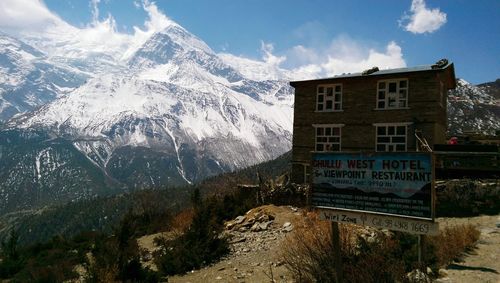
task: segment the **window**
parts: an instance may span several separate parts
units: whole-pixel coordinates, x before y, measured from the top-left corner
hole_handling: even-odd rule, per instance
[[[407,129],[407,124],[390,124],[386,125],[376,125],[376,152],[402,152],[406,151]]]
[[[315,125],[316,134],[315,151],[327,152],[336,151],[340,151],[341,147],[341,125]]]
[[[332,85],[319,85],[317,88],[317,106],[316,111],[338,111],[342,109],[342,84],[334,84]]]
[[[391,109],[404,108],[408,106],[407,99],[408,101],[408,79],[399,79],[397,80],[386,80],[378,82],[377,93],[377,109]]]

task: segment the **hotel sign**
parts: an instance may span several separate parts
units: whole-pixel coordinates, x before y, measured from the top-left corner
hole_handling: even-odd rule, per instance
[[[434,220],[434,180],[433,159],[431,153],[402,153],[375,153],[371,154],[357,153],[315,153],[312,162],[313,176],[312,205],[321,208],[327,208],[340,210],[353,211],[408,217],[425,220]]]

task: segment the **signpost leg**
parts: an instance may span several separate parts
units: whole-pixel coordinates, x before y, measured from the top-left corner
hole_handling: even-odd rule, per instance
[[[419,235],[418,238],[418,262],[420,267],[423,268],[424,268],[424,251],[425,239],[425,235]]]
[[[342,261],[341,254],[340,241],[339,224],[336,222],[331,222],[332,234],[332,241],[334,252],[335,269],[336,275],[337,283],[341,283],[343,282]]]
[[[421,240],[422,236],[420,235],[418,235],[417,249],[418,251],[418,263],[420,267],[422,264],[422,249]]]

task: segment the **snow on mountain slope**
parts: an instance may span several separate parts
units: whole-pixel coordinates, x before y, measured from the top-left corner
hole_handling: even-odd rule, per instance
[[[90,79],[79,88],[31,113],[19,116],[8,123],[9,127],[42,129],[55,135],[68,139],[96,165],[109,173],[121,165],[124,157],[116,158],[115,153],[126,147],[132,149],[143,147],[163,154],[165,164],[173,164],[178,174],[186,184],[214,174],[247,166],[273,158],[289,150],[291,146],[293,111],[293,98],[291,88],[286,81],[256,81],[248,79],[226,64],[202,41],[175,23],[171,23],[162,31],[153,35],[128,61],[128,69],[120,68]]]
[[[72,71],[64,66],[58,65],[48,61],[44,53],[16,39],[0,33],[0,120],[6,120],[14,115],[18,113],[32,110],[53,100],[56,98],[69,92],[82,84],[87,77],[80,73]]]
[[[496,79],[495,81],[485,83],[478,85],[479,88],[487,93],[491,95],[496,99],[498,104],[500,105],[500,79]]]
[[[453,135],[462,133],[465,131],[473,131],[493,135],[495,131],[500,129],[500,106],[493,95],[491,95],[483,88],[475,86],[462,79],[457,79],[457,87],[448,94],[448,132]]]
[[[250,79],[258,81],[271,80],[282,80],[305,79],[311,79],[311,77],[302,77],[297,75],[290,71],[279,68],[279,66],[275,64],[270,64],[267,59],[266,62],[262,62],[241,57],[226,53],[221,53],[217,55],[227,64],[231,66],[240,72],[246,77]]]
[[[15,130],[4,130],[0,134],[0,214],[13,211],[25,210],[52,204],[87,199],[97,196],[124,191],[113,188],[113,183],[109,182],[101,170],[90,162],[69,142],[62,139],[51,138],[48,134],[31,130]]]

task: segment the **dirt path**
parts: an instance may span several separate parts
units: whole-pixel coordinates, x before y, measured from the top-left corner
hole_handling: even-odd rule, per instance
[[[264,220],[258,223],[263,223],[270,222],[268,227],[259,231],[254,231],[248,226],[248,230],[239,232],[239,229],[232,229],[233,241],[231,254],[221,261],[211,266],[190,273],[182,276],[174,276],[169,278],[169,282],[179,283],[216,282],[235,282],[258,283],[275,282],[295,282],[290,273],[284,266],[280,257],[281,246],[289,233],[293,228],[293,224],[297,222],[302,216],[298,210],[292,207],[267,205],[256,209],[252,209],[246,216],[246,222],[250,217],[258,218],[267,215],[271,215],[275,219]],[[238,224],[240,229],[245,223]],[[291,227],[287,229],[284,227]]]
[[[476,249],[465,256],[462,262],[453,263],[444,270],[448,275],[439,279],[436,282],[449,283],[473,283],[477,282],[500,283],[500,227],[496,226],[500,224],[500,215],[494,216],[483,216],[468,218],[448,218],[438,219],[441,225],[471,224],[476,226],[482,232]]]

